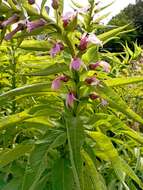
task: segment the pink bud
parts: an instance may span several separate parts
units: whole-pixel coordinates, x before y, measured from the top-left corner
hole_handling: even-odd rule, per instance
[[[11,40],[12,37],[19,31],[24,30],[25,26],[24,24],[20,23],[19,23],[17,27],[12,31],[5,36],[5,40]]]
[[[66,101],[66,106],[69,107],[73,107],[74,103],[74,102],[76,99],[74,94],[72,93],[74,92],[70,92],[67,94]]]
[[[28,20],[27,24],[27,28],[28,32],[32,32],[33,30],[46,25],[46,21],[43,19],[38,19],[40,20],[36,20],[29,22]]]
[[[98,85],[100,81],[95,77],[93,76],[91,77],[89,77],[85,79],[86,84],[91,85]]]
[[[86,49],[87,49],[88,41],[88,37],[85,33],[81,38],[80,42],[79,49],[82,51]]]
[[[50,87],[54,90],[56,90],[60,89],[61,85],[61,82],[68,82],[69,78],[70,77],[66,76],[62,75],[64,76],[59,76],[52,81],[52,86]]]
[[[93,93],[89,95],[90,99],[95,100],[100,97],[95,93]]]
[[[93,64],[90,64],[89,67],[90,70],[96,70],[96,69],[99,65],[98,61],[97,63]]]
[[[70,69],[72,69],[78,71],[83,63],[80,59],[81,58],[73,58],[70,65]]]
[[[16,23],[19,19],[20,18],[19,15],[15,14],[13,16],[2,22],[1,26],[4,27],[5,27],[12,24]]]
[[[54,44],[53,48],[50,50],[50,53],[51,57],[55,57],[57,53],[58,54],[61,50],[65,49],[64,48],[63,44],[59,42],[59,43]]]

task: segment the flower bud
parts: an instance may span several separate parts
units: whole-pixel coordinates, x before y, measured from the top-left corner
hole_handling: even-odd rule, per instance
[[[38,19],[40,20],[36,20],[29,22],[28,20],[27,24],[27,28],[28,32],[32,32],[34,30],[38,28],[46,25],[46,21],[43,19]]]
[[[89,85],[98,85],[100,81],[95,77],[93,76],[91,77],[89,77],[85,79],[85,83]]]
[[[60,42],[59,42],[55,44],[54,45],[53,47],[50,51],[50,53],[51,57],[55,57],[58,53],[64,49],[64,45]]]
[[[80,59],[81,58],[73,58],[70,65],[70,69],[72,69],[78,71],[83,63],[82,62]]]
[[[66,100],[66,104],[67,108],[72,107],[73,107],[74,103],[74,102],[76,99],[76,98],[73,92],[69,92],[67,95]]]
[[[52,9],[56,9],[55,10],[59,8],[59,0],[52,0],[52,4],[50,5],[54,8]]]
[[[95,93],[91,93],[89,96],[91,100],[95,100],[100,97]]]
[[[35,0],[28,0],[28,2],[30,5],[35,4]]]
[[[19,19],[20,18],[19,15],[15,14],[13,16],[4,21],[3,21],[1,25],[3,26],[1,27],[5,27],[12,24],[16,23]]]

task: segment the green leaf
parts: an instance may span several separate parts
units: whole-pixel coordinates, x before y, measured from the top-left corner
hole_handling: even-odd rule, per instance
[[[95,90],[96,90],[97,93],[104,99],[108,101],[109,105],[113,108],[114,108],[124,114],[138,122],[143,124],[143,119],[131,109],[128,106],[114,90],[104,84],[100,84],[102,85],[98,85]]]
[[[77,117],[66,117],[66,121],[67,135],[69,148],[71,164],[75,182],[76,184],[77,190],[81,190],[82,184],[81,185],[82,171],[82,165],[83,165],[80,152],[84,141],[84,132],[82,127],[82,123],[80,119]]]
[[[51,84],[50,84],[46,82],[44,83],[40,83],[36,84],[28,85],[18,88],[11,90],[0,95],[0,105],[6,104],[4,103],[7,102],[10,100],[14,100],[16,96],[18,96],[28,94],[39,92],[49,92],[50,90],[49,88]]]
[[[99,35],[98,36],[99,39],[105,43],[105,42],[110,40],[110,37],[111,39],[114,35],[114,37],[118,35],[120,35],[120,34],[124,29],[128,27],[128,25],[124,25],[126,26],[122,26],[115,29],[113,29],[109,31],[103,33]]]
[[[85,161],[85,167],[87,167],[87,171],[85,172],[89,172],[87,173],[91,175],[90,176],[92,179],[94,189],[99,190],[107,190],[105,182],[104,184],[100,174],[98,172],[96,168],[94,163],[90,157],[87,152],[83,151],[82,150],[82,155]],[[85,182],[86,184],[86,181]]]
[[[52,169],[52,184],[53,190],[71,190],[75,189],[74,184],[73,175],[70,163],[69,161],[63,158],[59,158],[61,159],[56,160]]]
[[[20,145],[16,145],[16,147],[12,149],[8,150],[5,152],[1,152],[0,155],[0,168],[4,167],[5,166],[13,161],[26,154],[27,153],[31,152],[32,148],[33,148],[33,144],[18,144]]]
[[[124,182],[125,184],[123,177],[122,178],[123,172],[125,172],[125,174],[131,178],[143,189],[143,185],[141,181],[135,173],[127,163],[121,158],[119,156],[117,151],[114,147],[112,143],[109,138],[107,136],[100,132],[87,132],[88,135],[95,141],[97,145],[100,149],[106,156],[111,163],[116,173],[118,178],[122,181],[123,185],[125,185]]]
[[[20,48],[21,48],[25,50],[38,51],[49,51],[51,49],[51,45],[46,41],[42,41],[32,40],[25,40],[21,43]]]
[[[28,111],[23,111],[23,112],[8,116],[0,120],[0,129],[3,129],[7,127],[12,126],[15,124],[18,124],[27,119],[31,118],[32,117],[29,113],[28,115]]]
[[[46,76],[55,74],[62,73],[68,70],[69,69],[67,65],[64,63],[57,63],[55,64],[54,64],[40,71],[39,72],[26,74],[28,76]]]
[[[143,82],[143,77],[137,76],[133,77],[129,77],[119,78],[114,78],[108,79],[104,81],[106,85],[111,87],[118,86],[126,85],[140,82]]]

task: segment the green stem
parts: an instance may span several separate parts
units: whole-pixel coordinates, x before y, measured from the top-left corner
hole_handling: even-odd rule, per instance
[[[13,46],[10,52],[10,63],[12,67],[11,66],[12,70],[12,74],[11,85],[12,85],[11,89],[15,89],[16,87],[16,64],[15,53],[15,49],[14,51]],[[15,99],[12,103],[12,113],[14,114],[16,111],[16,103]]]

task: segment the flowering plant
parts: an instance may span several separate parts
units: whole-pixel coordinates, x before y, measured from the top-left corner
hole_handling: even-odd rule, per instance
[[[143,185],[133,165],[130,161],[130,155],[136,160],[136,154],[131,149],[140,150],[138,147],[143,144],[143,138],[141,134],[130,128],[125,120],[133,120],[143,125],[143,119],[131,109],[116,91],[115,87],[143,81],[143,77],[116,78],[114,74],[114,62],[109,59],[115,55],[103,49],[105,44],[125,30],[126,26],[120,27],[98,35],[98,29],[104,27],[100,22],[103,16],[96,18],[96,14],[108,6],[99,8],[99,3],[94,0],[89,0],[86,8],[78,5],[72,0],[75,11],[63,13],[64,2],[60,0],[53,0],[49,9],[46,4],[47,1],[43,0],[40,8],[35,1],[8,1],[0,1],[2,9],[2,20],[0,21],[1,35],[1,46],[9,52],[10,71],[11,83],[2,93],[0,96],[0,104],[2,107],[10,104],[7,109],[10,110],[0,121],[1,136],[9,138],[6,139],[9,144],[6,147],[4,137],[1,142],[0,159],[0,172],[2,173],[3,189],[13,186],[14,190],[44,190],[48,189],[59,190],[101,190],[114,189],[118,188],[123,189],[139,188],[143,189]],[[49,13],[51,8],[55,16],[53,20]],[[27,84],[22,87],[22,83],[25,79]],[[8,176],[5,185],[4,176]],[[124,146],[125,152],[121,153]],[[128,144],[132,144],[130,149]],[[22,82],[19,82],[21,76]],[[10,85],[11,89],[7,90]],[[23,68],[25,64],[27,68]],[[29,62],[32,63],[29,67]]]

